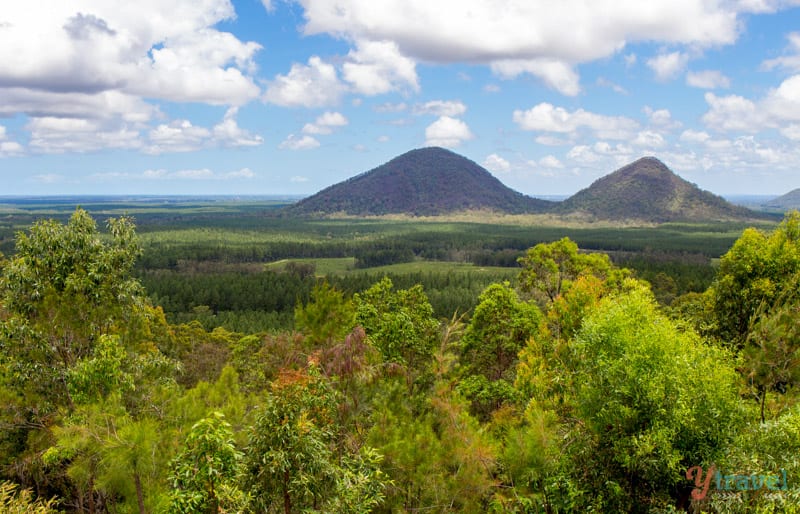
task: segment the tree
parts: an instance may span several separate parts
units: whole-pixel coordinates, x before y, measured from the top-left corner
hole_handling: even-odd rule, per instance
[[[314,367],[307,372],[283,372],[273,384],[273,389],[259,413],[251,431],[244,461],[245,486],[250,491],[253,509],[267,513],[281,504],[285,514],[317,507],[335,490],[336,476],[331,446],[334,438],[333,426],[335,407],[334,393]]]
[[[230,424],[226,422],[223,413],[214,412],[193,425],[185,440],[183,449],[173,461],[171,480],[174,490],[169,511],[176,514],[204,513],[213,514],[228,512],[231,507],[238,510],[244,506],[245,498],[242,492],[238,490],[236,481],[241,453],[236,449]]]
[[[766,313],[759,309],[754,317],[753,327],[749,328],[744,353],[744,371],[749,384],[754,388],[760,404],[761,423],[765,422],[765,412],[766,398],[769,391],[785,392],[790,388],[800,383],[800,326],[797,321],[800,317],[800,300],[796,286],[787,288],[771,309]],[[800,280],[799,276],[792,280],[796,285]]]
[[[754,324],[754,316],[760,311],[766,313],[787,287],[795,285],[791,279],[800,272],[800,211],[789,212],[778,227],[771,234],[752,228],[746,229],[726,254],[722,256],[717,276],[711,290],[717,335],[723,341],[737,348],[742,348],[747,340],[749,328]]]
[[[528,250],[525,256],[518,259],[523,268],[519,276],[520,287],[524,292],[532,294],[541,306],[553,301],[571,286],[572,282],[580,276],[586,274],[593,274],[603,278],[613,269],[607,254],[597,253],[589,254],[579,253],[577,245],[567,237],[560,240],[550,243],[541,243]]]
[[[355,320],[355,313],[352,301],[345,299],[341,292],[331,287],[327,282],[323,281],[315,286],[311,293],[310,301],[306,305],[298,304],[295,310],[295,329],[305,334],[306,343],[313,348],[339,341],[352,330]]]
[[[691,331],[681,330],[657,311],[657,305],[649,291],[640,289],[603,300],[584,322],[575,339],[573,362],[577,364],[576,373],[583,378],[575,383],[574,397],[575,415],[579,421],[570,429],[575,442],[568,449],[573,470],[572,479],[598,497],[591,502],[605,510],[634,511],[646,509],[648,505],[678,501],[677,493],[685,483],[685,470],[690,466],[713,462],[722,456],[730,440],[741,426],[743,410],[738,398],[739,381],[731,355],[726,351],[703,342]]]
[[[486,420],[491,411],[497,408],[504,402],[513,400],[513,385],[518,353],[524,346],[527,340],[535,333],[542,318],[541,312],[534,304],[522,302],[507,282],[503,284],[492,284],[480,295],[478,304],[460,342],[461,352],[461,361],[464,366],[464,377],[458,389],[472,402],[473,411]]]
[[[394,291],[392,281],[388,278],[384,278],[362,294],[355,294],[354,299],[356,306],[356,323],[363,326],[370,340],[380,352],[385,362],[404,365],[406,369],[407,383],[409,391],[413,391],[416,378],[425,372],[438,345],[439,323],[433,316],[433,310],[421,286],[417,285],[405,290]]]
[[[51,220],[39,222],[32,227],[29,234],[19,233],[17,237],[17,254],[4,266],[0,287],[0,295],[5,313],[0,334],[0,364],[6,386],[25,397],[24,402],[5,407],[6,419],[13,418],[15,426],[34,426],[48,419],[59,406],[71,406],[73,402],[67,387],[69,371],[78,360],[90,355],[103,334],[118,334],[124,346],[140,343],[147,330],[149,314],[141,286],[130,274],[139,252],[132,221],[128,218],[110,219],[108,223],[111,240],[107,243],[101,238],[94,221],[85,210],[77,209],[65,226]]]

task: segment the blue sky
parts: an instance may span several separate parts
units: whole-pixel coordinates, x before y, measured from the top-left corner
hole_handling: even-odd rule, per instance
[[[645,155],[655,155],[686,179],[718,194],[781,194],[800,186],[800,9],[798,0],[559,0],[234,0],[29,0],[4,4],[0,17],[0,195],[99,194],[308,194],[381,164],[410,149],[433,145],[447,147],[481,164],[509,186],[530,195],[571,194],[617,168]]]

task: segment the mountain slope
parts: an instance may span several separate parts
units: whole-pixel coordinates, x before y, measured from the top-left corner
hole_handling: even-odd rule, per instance
[[[580,191],[557,206],[555,211],[564,214],[584,214],[598,219],[617,220],[640,220],[653,222],[742,219],[758,217],[756,213],[745,208],[733,205],[722,198],[700,188],[676,175],[665,164],[653,157],[644,157],[599,179],[587,188]]]
[[[764,204],[764,207],[771,209],[789,210],[794,209],[800,209],[800,187],[787,193]]]
[[[394,213],[405,213],[419,215],[433,215],[456,211],[476,209],[488,209],[507,213],[543,212],[549,209],[554,203],[528,197],[507,187],[486,170],[474,162],[448,150],[433,147],[414,150],[401,155],[374,169],[329,187],[287,208],[287,213],[305,215],[343,212],[355,215],[380,215]]]

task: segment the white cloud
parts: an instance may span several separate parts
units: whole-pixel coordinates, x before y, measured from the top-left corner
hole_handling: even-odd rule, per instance
[[[313,137],[305,135],[299,138],[293,134],[290,134],[284,141],[280,143],[278,149],[299,150],[308,150],[316,148],[320,146],[320,143]]]
[[[731,95],[723,97],[719,97],[712,93],[705,93],[705,99],[711,108],[702,118],[705,124],[717,130],[737,130],[753,132],[760,130],[763,126],[763,116],[760,110],[753,101],[737,95]]]
[[[394,62],[399,55],[410,60],[438,63],[464,62],[490,65],[495,73],[508,79],[524,73],[536,76],[548,86],[568,96],[574,96],[580,92],[579,79],[574,66],[615,55],[631,43],[656,41],[673,47],[680,46],[696,50],[735,43],[740,31],[742,14],[761,11],[743,2],[704,2],[693,0],[654,0],[646,2],[623,2],[603,0],[588,3],[582,0],[506,2],[500,8],[496,3],[483,0],[463,0],[457,3],[422,0],[297,0],[305,9],[304,33],[308,35],[325,33],[355,43],[356,49],[350,55],[351,61],[370,44],[386,46],[389,57],[376,62]],[[661,77],[671,77],[685,62],[686,56],[681,52],[651,60]],[[369,92],[395,90],[390,81],[347,79]],[[413,84],[411,70],[411,63],[403,65],[407,73],[406,84]],[[628,52],[625,56],[626,65],[631,66],[636,62],[636,55]]]
[[[356,50],[351,50],[348,54],[348,61],[341,66],[344,80],[350,83],[355,92],[367,95],[375,95],[408,88],[413,91],[419,91],[419,86],[414,61],[401,54],[396,43],[391,41],[380,41],[358,40]]]
[[[257,175],[253,171],[248,168],[242,168],[242,169],[225,173],[222,178],[226,180],[229,179],[250,179],[255,177]]]
[[[149,153],[157,154],[169,152],[186,152],[200,150],[211,137],[211,131],[204,127],[194,126],[189,120],[176,120],[167,124],[161,124],[149,132],[148,138],[150,143],[146,151]]]
[[[0,125],[0,157],[6,157],[22,155],[24,152],[24,148],[17,142],[8,140],[6,126]]]
[[[540,79],[545,85],[567,96],[575,96],[580,93],[579,76],[569,64],[558,60],[541,58],[528,60],[514,59],[499,60],[491,63],[491,68],[493,72],[502,78],[511,79],[525,73],[533,75]]]
[[[388,102],[386,103],[380,104],[372,108],[374,111],[380,113],[393,113],[405,111],[408,107],[406,103],[403,102],[399,103],[392,103]]]
[[[210,179],[214,177],[214,173],[210,169],[205,168],[201,169],[191,169],[181,170],[174,172],[171,176],[171,178],[198,180],[201,179]]]
[[[501,89],[498,85],[489,83],[491,84],[487,84],[483,87],[483,91],[487,92],[488,93],[498,93],[502,90]]]
[[[379,142],[384,143],[389,141],[390,140],[389,136],[383,135],[382,135],[377,138],[378,143]]]
[[[789,41],[789,44],[786,50],[786,55],[776,58],[767,60],[762,63],[762,69],[769,71],[778,68],[783,68],[795,72],[800,71],[800,32],[792,32],[787,37]]]
[[[113,91],[121,94],[175,101],[240,105],[258,96],[259,90],[251,75],[255,68],[253,57],[261,47],[253,42],[243,42],[231,34],[214,28],[220,22],[235,17],[232,4],[226,0],[207,0],[200,2],[189,0],[144,0],[134,3],[115,0],[100,2],[89,0],[71,0],[70,2],[46,1],[38,8],[19,2],[4,4],[3,17],[6,25],[0,33],[0,83],[4,87],[68,95],[78,93],[92,95]]]
[[[222,122],[214,126],[212,132],[214,142],[227,147],[243,147],[258,146],[263,144],[263,138],[258,135],[252,135],[246,130],[240,128],[237,123],[235,117],[239,108],[233,107],[226,111]]]
[[[626,95],[630,93],[627,90],[621,86],[603,77],[597,77],[596,84],[601,87],[605,87],[610,88],[616,93]]]
[[[560,107],[556,107],[548,103],[541,103],[527,111],[515,110],[513,114],[513,121],[523,130],[570,134],[583,127],[590,129],[596,133],[599,137],[611,139],[625,139],[631,136],[632,132],[638,128],[638,123],[632,119],[624,117],[606,116],[579,109],[571,113]]]
[[[661,54],[647,61],[647,66],[653,70],[658,81],[667,81],[673,79],[684,70],[688,62],[688,55],[677,51],[666,54]]]
[[[650,130],[646,130],[638,133],[636,137],[632,142],[633,145],[644,149],[658,149],[664,147],[666,143],[665,139],[660,133]]]
[[[554,136],[550,134],[538,135],[534,140],[538,144],[546,146],[562,146],[567,145],[571,143],[570,139],[559,137]]]
[[[634,53],[630,53],[626,55],[625,54],[624,59],[627,68],[629,68],[633,66],[637,63],[638,58],[636,54]]]
[[[582,0],[507,2],[502,6],[483,0],[463,0],[457,4],[424,0],[299,0],[305,9],[306,24],[304,30],[307,35],[325,33],[353,40],[394,41],[403,55],[431,62],[473,62],[488,63],[511,59],[528,60],[545,58],[572,64],[604,58],[619,52],[628,43],[639,41],[656,41],[705,47],[732,43],[737,37],[739,7],[729,2],[701,2],[690,0],[654,0],[647,2],[621,2],[613,0],[600,0],[588,3]]]
[[[695,72],[691,71],[687,73],[686,80],[687,85],[694,87],[705,89],[726,89],[730,87],[730,79],[717,70],[706,70]]]
[[[466,105],[460,101],[451,101],[435,100],[420,104],[415,105],[413,109],[413,114],[420,115],[426,115],[443,116],[456,117],[464,114],[467,110]]]
[[[36,152],[48,153],[87,152],[109,148],[124,149],[135,149],[141,147],[140,132],[123,125],[119,127],[107,124],[102,120],[90,120],[78,118],[38,117],[31,119],[25,127],[30,133],[29,148]]]
[[[791,124],[781,129],[781,134],[788,139],[795,141],[800,141],[800,124]]]
[[[338,103],[345,89],[339,80],[334,66],[325,62],[317,56],[311,56],[308,61],[308,65],[293,64],[288,74],[276,76],[269,84],[263,98],[267,102],[286,107],[322,107]]]
[[[307,177],[303,176],[294,176],[290,178],[290,182],[297,183],[302,183],[310,181]]]
[[[573,161],[573,163],[582,166],[587,166],[593,169],[601,169],[604,167],[619,167],[631,161],[634,154],[632,147],[621,144],[611,145],[606,142],[600,141],[590,145],[575,145],[567,154],[567,158]]]
[[[47,174],[38,174],[33,176],[32,179],[35,182],[43,184],[52,184],[59,183],[64,181],[66,177],[59,174],[49,173]]]
[[[89,178],[95,181],[143,180],[145,181],[176,180],[224,180],[247,179],[255,178],[256,174],[248,168],[243,168],[238,170],[222,173],[217,173],[207,168],[200,168],[196,169],[186,169],[173,171],[171,172],[164,169],[150,169],[140,172],[133,173],[129,172],[105,172],[92,174]]]
[[[324,135],[331,134],[335,128],[336,128],[348,125],[348,120],[345,116],[338,112],[326,112],[321,115],[312,123],[308,123],[303,127],[302,132],[306,134]]]
[[[425,146],[458,147],[463,141],[473,139],[474,137],[466,123],[459,119],[446,116],[442,116],[427,127],[425,133],[426,139]]]
[[[692,143],[704,143],[712,138],[707,132],[703,131],[697,131],[690,129],[686,129],[680,136],[680,140],[685,142]]]
[[[539,160],[538,164],[543,167],[553,169],[560,169],[564,167],[563,163],[559,159],[552,155],[547,155]]]
[[[682,124],[678,121],[674,120],[671,113],[668,109],[657,109],[655,110],[648,106],[647,106],[642,110],[647,116],[651,126],[664,130],[667,130],[679,128]]]
[[[510,162],[505,159],[494,153],[487,156],[484,160],[482,164],[484,168],[495,173],[501,173],[506,172],[510,170],[511,166]]]

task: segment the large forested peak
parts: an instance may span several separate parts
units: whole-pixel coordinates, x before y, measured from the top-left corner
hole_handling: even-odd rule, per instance
[[[565,213],[584,213],[599,219],[630,219],[660,222],[683,220],[713,220],[754,218],[756,214],[747,209],[731,204],[722,198],[704,190],[673,173],[664,163],[653,157],[643,157],[597,180],[589,187],[580,191],[559,205],[558,210]]]
[[[393,213],[405,213],[417,215],[431,215],[464,210],[483,209],[514,213],[531,212],[542,212],[550,206],[549,202],[528,197],[507,187],[477,163],[444,148],[430,147],[407,152],[376,168],[329,187],[289,208],[288,212],[295,214],[325,214],[341,212],[360,215],[379,215]]]

